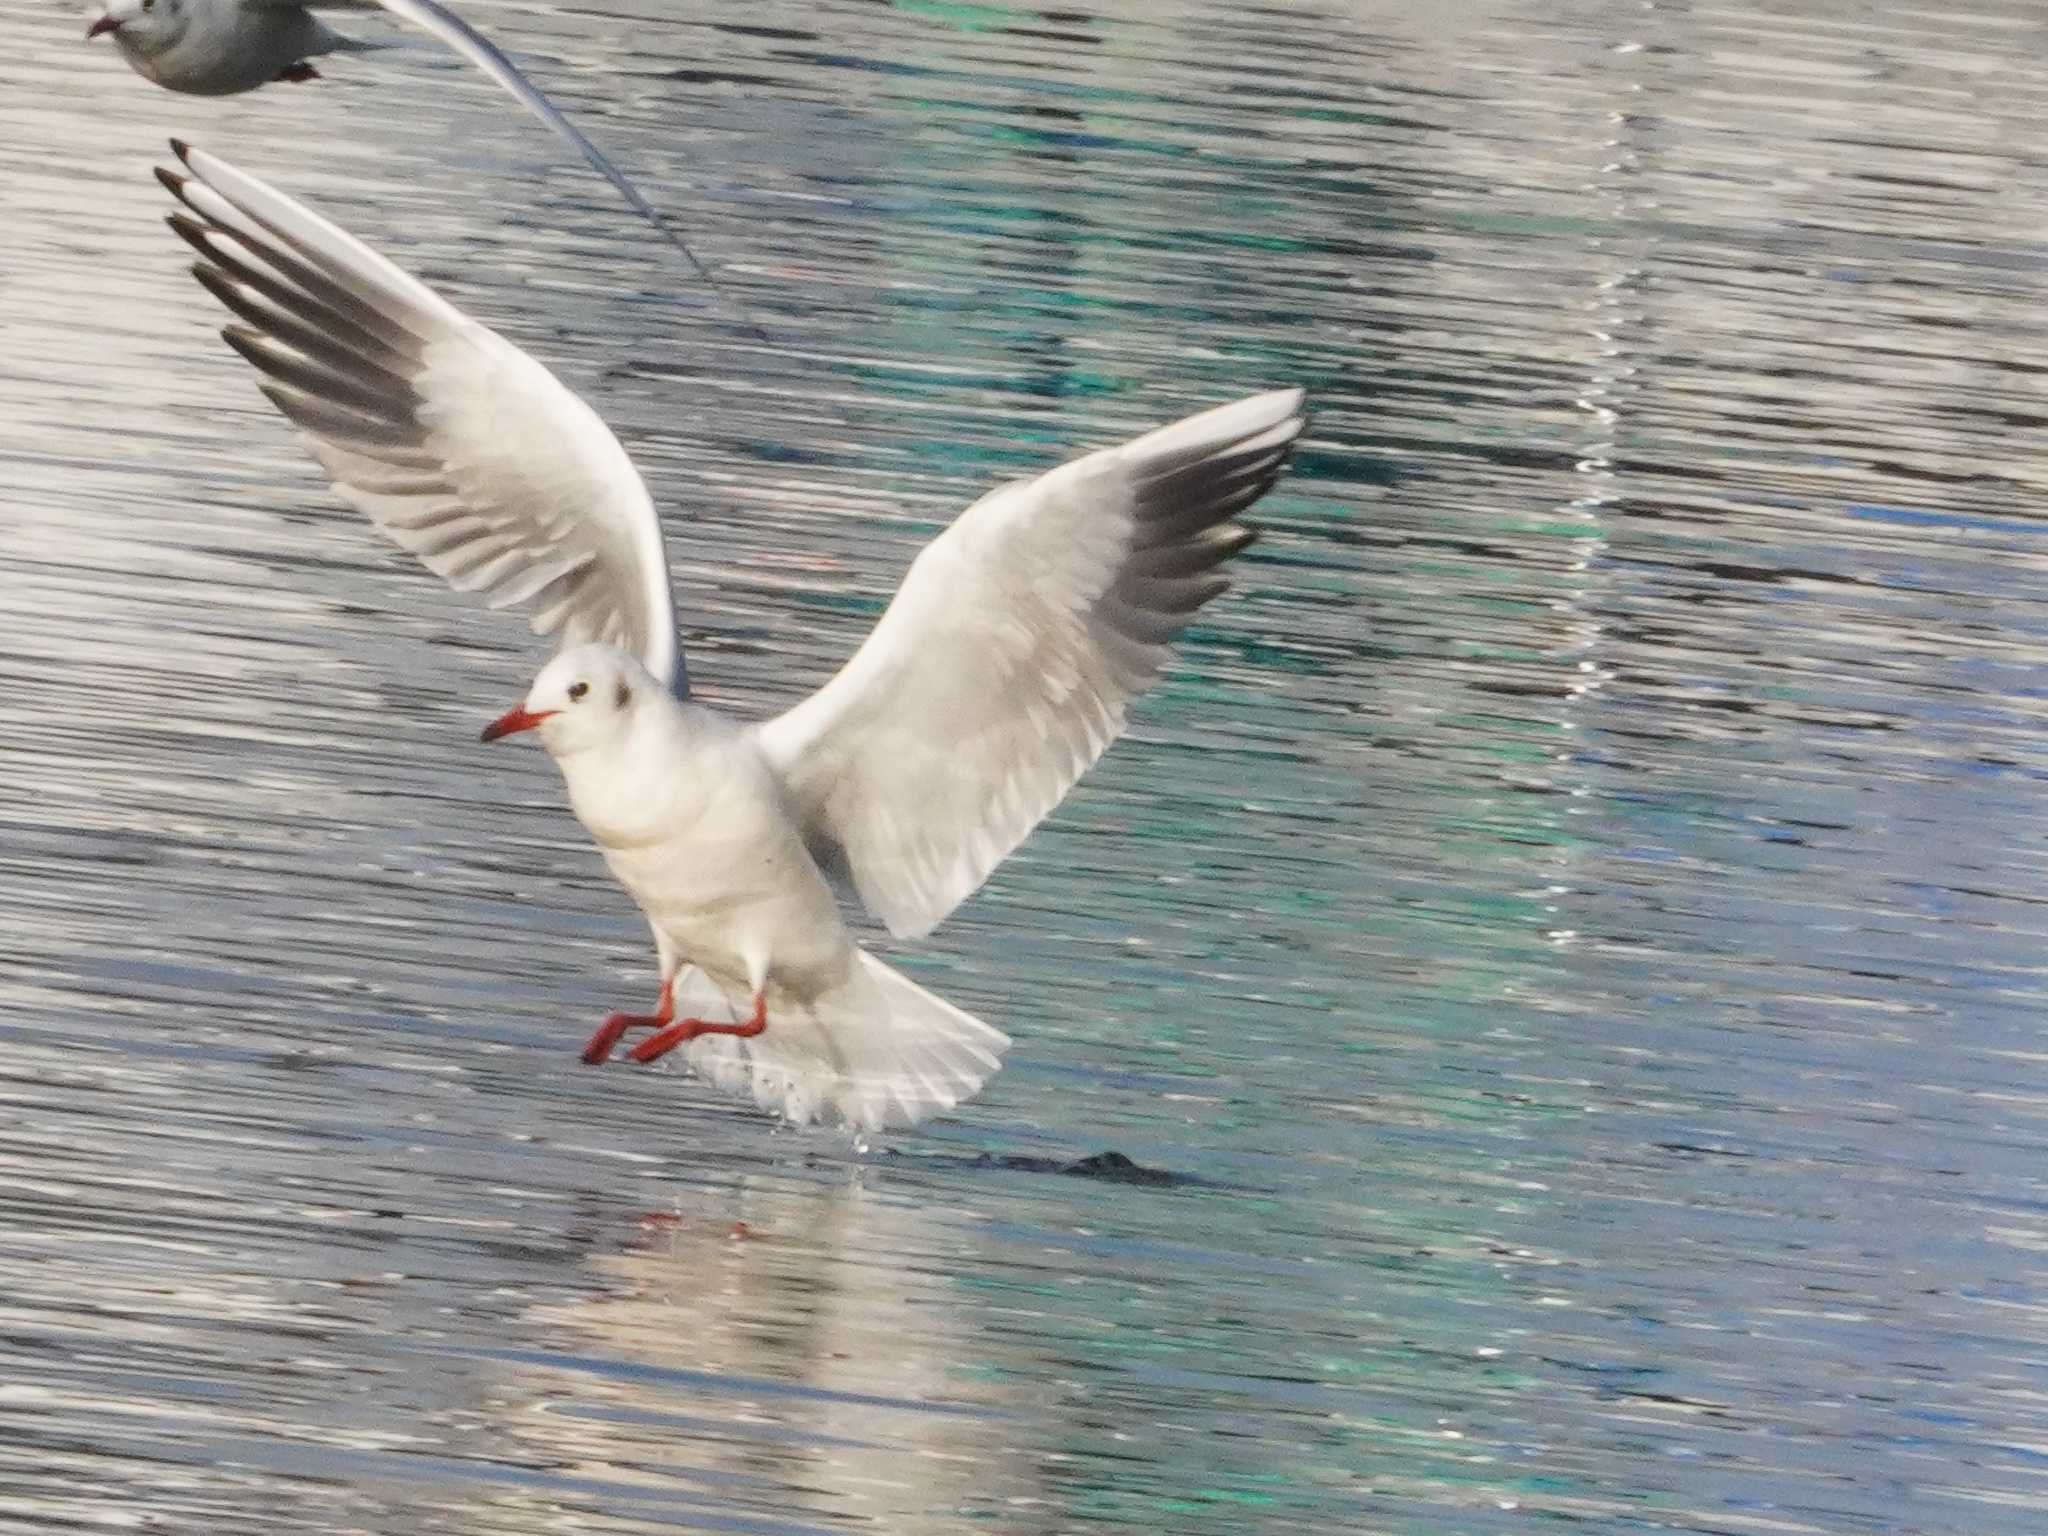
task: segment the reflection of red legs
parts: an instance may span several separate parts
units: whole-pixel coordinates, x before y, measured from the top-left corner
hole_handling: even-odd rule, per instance
[[[275,77],[275,82],[304,83],[320,79],[319,73],[310,63],[299,61],[288,66]]]
[[[608,1016],[586,1043],[581,1058],[585,1064],[603,1064],[625,1031],[636,1028],[661,1028],[669,1025],[673,1017],[673,976],[664,983],[656,1013],[640,1015],[616,1012]]]
[[[756,994],[752,1019],[742,1023],[716,1023],[693,1019],[685,1019],[674,1022],[631,1049],[628,1054],[633,1061],[644,1064],[657,1059],[679,1045],[704,1034],[725,1034],[748,1038],[760,1034],[766,1027],[765,994]]]

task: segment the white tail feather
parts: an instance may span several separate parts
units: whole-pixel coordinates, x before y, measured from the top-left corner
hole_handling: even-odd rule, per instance
[[[1010,1038],[931,993],[863,951],[848,984],[804,1006],[770,996],[767,1028],[758,1036],[707,1035],[683,1048],[690,1067],[721,1091],[753,1098],[760,1107],[798,1124],[842,1124],[858,1132],[913,1125],[974,1095],[997,1070]],[[677,978],[676,1010],[685,1016],[721,1019],[737,1016],[734,1007],[702,973],[690,967]]]

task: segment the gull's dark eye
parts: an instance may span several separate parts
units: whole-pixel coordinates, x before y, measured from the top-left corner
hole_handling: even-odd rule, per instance
[[[145,13],[153,11],[156,4],[156,0],[141,0],[141,10]]]
[[[570,686],[567,691],[567,697],[572,702],[580,701],[588,692],[589,686],[587,682],[579,681]]]

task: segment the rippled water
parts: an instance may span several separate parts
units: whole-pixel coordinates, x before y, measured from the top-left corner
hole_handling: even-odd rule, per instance
[[[492,89],[428,53],[326,66],[324,83],[209,103],[151,91],[54,8],[15,4],[0,70],[0,600],[0,1527],[228,1532],[1139,1531],[2014,1533],[2039,1531],[2048,1453],[2042,797],[2048,652],[2041,509],[2044,25],[2037,6],[1602,5],[707,3],[473,4],[469,6],[678,219],[775,344],[763,348]],[[778,1130],[676,1074],[581,1070],[572,1054],[599,1013],[651,991],[644,929],[574,826],[543,756],[475,742],[540,654],[518,626],[462,607],[339,508],[223,348],[147,171],[176,131],[305,193],[563,371],[616,424],[665,507],[696,676],[735,709],[768,710],[816,683],[855,642],[922,538],[991,480],[1257,386],[1302,382],[1319,414],[1294,476],[1260,509],[1267,534],[1125,742],[973,903],[900,963],[1019,1038],[1007,1070],[954,1120],[871,1151]],[[1001,1167],[1109,1148],[1188,1179],[1149,1188]]]

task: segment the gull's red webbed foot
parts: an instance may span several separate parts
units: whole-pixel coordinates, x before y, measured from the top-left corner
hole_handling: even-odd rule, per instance
[[[273,78],[275,82],[296,83],[305,83],[322,78],[312,64],[302,60],[288,66]]]
[[[670,978],[663,986],[657,1012],[650,1014],[634,1014],[616,1012],[608,1016],[587,1042],[580,1059],[586,1064],[601,1064],[607,1059],[619,1040],[629,1029],[652,1028],[659,1030],[670,1025],[673,1018],[673,992],[674,978]]]
[[[683,1019],[670,1024],[627,1052],[630,1059],[641,1064],[652,1062],[682,1044],[703,1034],[724,1034],[751,1038],[766,1029],[765,994],[756,994],[753,1016],[745,1022],[717,1023],[694,1019]]]

